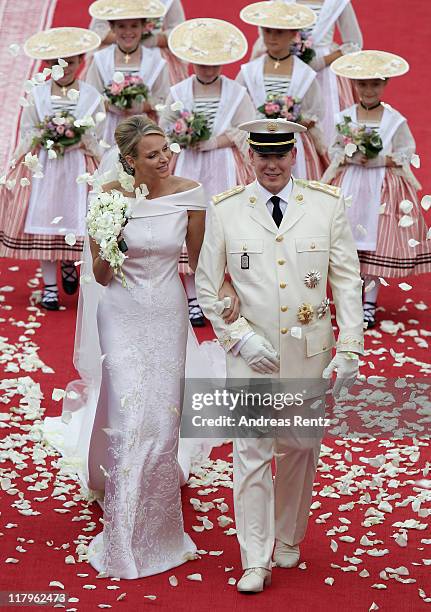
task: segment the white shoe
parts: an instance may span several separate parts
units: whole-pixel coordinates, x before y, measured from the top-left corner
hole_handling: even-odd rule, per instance
[[[278,567],[287,568],[292,568],[297,566],[299,561],[300,555],[300,550],[299,545],[293,545],[293,546],[286,544],[279,540],[276,540],[273,558],[275,562]]]
[[[253,593],[263,592],[264,586],[269,586],[271,583],[271,571],[260,567],[246,569],[243,575],[237,584],[237,588],[238,592]]]

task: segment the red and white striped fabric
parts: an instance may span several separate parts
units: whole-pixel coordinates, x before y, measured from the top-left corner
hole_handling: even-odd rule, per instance
[[[358,251],[361,268],[361,274],[386,278],[400,278],[405,276],[422,274],[431,272],[431,241],[427,239],[427,228],[417,197],[415,189],[408,183],[406,179],[389,168],[386,171],[382,188],[381,201],[386,203],[384,211],[379,217],[376,251]],[[399,227],[399,221],[404,214],[398,205],[403,200],[408,200],[413,203],[413,209],[409,214],[413,220],[413,224],[409,227]],[[346,169],[344,167],[331,183],[340,187]],[[410,240],[414,240],[420,243],[416,247],[408,245]]]

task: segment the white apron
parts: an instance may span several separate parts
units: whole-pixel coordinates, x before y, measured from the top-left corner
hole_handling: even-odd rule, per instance
[[[159,48],[154,49],[141,46],[142,52],[141,62],[138,74],[148,88],[150,93],[155,82],[160,74],[166,63],[162,57]],[[117,45],[113,44],[108,47],[94,54],[94,58],[97,68],[105,86],[111,82],[115,71],[115,52]],[[123,115],[107,112],[103,139],[110,144],[115,144],[114,133],[117,126]]]
[[[234,155],[231,147],[225,147],[205,152],[196,152],[190,149],[181,150],[176,165],[174,174],[196,180],[203,184],[207,198],[226,190],[236,184],[236,167]],[[246,92],[245,88],[227,77],[221,76],[222,83],[220,100],[214,122],[212,136],[218,136],[224,133],[231,125],[232,119]],[[194,105],[193,85],[194,77],[192,76],[171,87],[171,93],[175,101],[182,101],[186,110],[192,110]]]
[[[60,235],[72,233],[82,237],[85,233],[85,225],[87,190],[87,185],[76,183],[76,177],[86,172],[85,156],[83,150],[78,149],[65,153],[63,157],[50,160],[46,149],[41,149],[38,154],[39,160],[42,166],[43,178],[32,178],[31,193],[25,224],[24,232],[29,234]],[[79,85],[80,94],[74,115],[78,119],[93,115],[100,103],[100,94],[91,86],[80,80]],[[38,116],[41,121],[46,117],[54,114],[51,101],[51,94],[52,82],[50,81],[33,89],[34,101]],[[62,216],[61,221],[57,224],[52,225],[52,220],[58,216]]]
[[[264,68],[265,56],[261,56],[255,60],[243,65],[241,69],[248,91],[256,108],[264,104],[267,96],[264,81]],[[316,72],[294,55],[292,72],[290,84],[285,94],[302,100],[317,75]],[[297,157],[296,163],[292,170],[292,174],[297,178],[303,179],[307,179],[305,153],[301,134],[297,133],[296,138]]]
[[[367,168],[357,165],[348,165],[342,180],[341,187],[345,197],[352,196],[351,206],[346,208],[346,213],[349,219],[356,244],[358,250],[376,251],[379,214],[379,209],[381,205],[381,192],[386,171],[386,167]],[[380,155],[387,155],[390,150],[392,139],[397,129],[405,119],[399,112],[386,106],[378,130],[383,143],[383,149]],[[344,117],[350,116],[353,122],[357,123],[357,109],[355,105],[343,111],[337,116],[336,123],[341,123]]]

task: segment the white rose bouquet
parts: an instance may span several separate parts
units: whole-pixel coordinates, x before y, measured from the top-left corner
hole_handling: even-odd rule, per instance
[[[126,258],[127,245],[124,239],[118,241],[118,237],[122,229],[126,224],[131,215],[131,211],[129,202],[121,192],[113,190],[110,192],[105,192],[99,193],[91,200],[88,213],[86,218],[89,236],[100,246],[100,257],[104,260],[108,262],[113,269],[115,274],[120,274],[123,286],[126,286],[124,274],[121,268]]]

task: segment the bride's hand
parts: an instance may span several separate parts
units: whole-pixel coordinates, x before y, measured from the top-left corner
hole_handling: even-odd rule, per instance
[[[221,315],[225,322],[225,323],[230,324],[234,322],[239,317],[240,313],[240,304],[239,299],[235,291],[232,286],[229,282],[225,280],[219,292],[219,299],[223,301],[223,298],[227,297],[231,298],[231,304],[230,308],[226,308]]]

